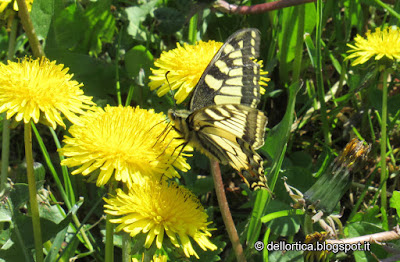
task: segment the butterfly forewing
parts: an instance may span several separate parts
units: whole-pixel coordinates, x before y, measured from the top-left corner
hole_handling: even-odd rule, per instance
[[[247,105],[255,108],[260,100],[260,88],[259,84],[260,76],[260,65],[253,60],[259,56],[260,34],[257,29],[244,29],[235,33],[227,40],[214,57],[202,75],[194,91],[191,101],[190,110],[194,111],[207,106],[217,104],[238,104]]]

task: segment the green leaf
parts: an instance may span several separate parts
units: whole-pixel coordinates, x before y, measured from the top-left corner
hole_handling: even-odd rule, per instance
[[[154,13],[155,19],[157,20],[158,24],[158,29],[159,29],[161,33],[166,34],[168,35],[173,34],[178,31],[183,27],[185,21],[185,17],[182,13],[175,9],[166,7],[162,7],[155,10]]]
[[[45,179],[45,174],[46,172],[44,167],[41,163],[37,162],[34,162],[34,169],[35,181],[40,181]],[[17,171],[18,182],[27,183],[27,178],[26,174],[27,174],[26,164],[25,162],[18,165],[16,172]]]
[[[271,168],[272,179],[270,175],[269,177],[272,181],[268,182],[272,190],[274,189],[286,148],[287,141],[288,141],[292,123],[293,123],[294,109],[297,93],[301,87],[297,81],[289,87],[289,100],[287,105],[285,114],[281,122],[270,131],[264,145],[261,149],[264,154],[267,154],[272,161],[272,170]],[[266,211],[266,204],[269,198],[268,193],[263,190],[259,190],[265,192],[258,192],[256,198],[256,204],[254,207],[249,224],[249,229],[247,233],[247,241],[251,244],[255,243],[258,239],[261,227],[260,218]]]
[[[7,201],[2,201],[0,205],[0,222],[2,223],[6,222],[10,222],[11,224],[12,218],[12,212],[11,208],[5,202]]]
[[[294,116],[294,109],[296,98],[297,93],[301,87],[299,82],[292,84],[289,88],[289,99],[285,114],[281,122],[270,130],[265,141],[265,143],[261,150],[265,153],[267,153],[270,158],[275,160],[280,156],[283,149],[289,138],[290,131]]]
[[[31,13],[30,14],[35,31],[37,35],[40,39],[46,39],[47,35],[49,31],[52,20],[54,13],[54,6],[56,1],[52,0],[35,0],[37,1],[33,1]]]
[[[70,5],[61,11],[54,20],[54,25],[48,41],[47,48],[56,47],[60,49],[72,49],[79,45],[80,42],[83,38],[88,26],[82,9],[77,5]]]
[[[89,54],[96,56],[102,51],[102,47],[103,43],[111,43],[115,30],[115,20],[110,10],[111,1],[106,1],[100,1],[91,4],[89,8],[86,10],[84,15],[87,19],[88,23],[88,28],[85,28],[85,30],[89,30],[91,34],[85,33],[84,36],[83,42],[78,46],[77,50],[88,50]]]
[[[345,233],[346,237],[351,238],[377,233],[383,232],[384,230],[376,225],[368,222],[360,221],[362,222],[350,223],[345,229]],[[377,257],[382,259],[387,257],[388,253],[381,245],[375,245],[371,243],[371,252],[357,251],[353,252],[357,262],[366,261],[375,261],[376,258]],[[372,257],[371,253],[376,257]]]
[[[99,97],[103,97],[107,95],[115,92],[114,84],[115,74],[115,69],[114,65],[106,63],[99,59],[91,57],[87,55],[79,54],[69,51],[58,49],[47,49],[46,53],[49,58],[53,60],[62,61],[64,65],[70,69],[68,73],[74,74],[74,80],[84,83],[83,89],[86,95]]]
[[[284,262],[301,262],[305,261],[303,255],[301,251],[289,251],[284,253],[284,255],[283,256],[282,251],[275,251],[270,253],[268,257],[269,261]]]
[[[142,68],[144,70],[147,77],[151,74],[150,67],[152,67],[153,63],[153,59],[154,59],[151,53],[142,45],[137,45],[128,51],[125,56],[125,66],[129,76],[133,78],[137,77],[139,73],[139,72]]]
[[[289,157],[291,160],[293,165],[300,167],[301,167],[312,170],[311,169],[311,168],[313,164],[313,160],[311,156],[307,153],[302,151],[296,151],[298,152],[293,152]]]
[[[300,216],[294,214],[289,216],[281,217],[274,219],[266,224],[270,229],[272,233],[279,236],[288,236],[296,234],[300,228]],[[278,200],[273,200],[269,202],[268,209],[269,214],[275,212],[282,211],[291,209],[291,206],[282,202]]]
[[[139,6],[135,6],[126,8],[125,11],[126,12],[129,23],[127,30],[128,34],[132,36],[133,38],[137,40],[146,41],[147,39],[147,31],[141,29],[141,24],[151,12],[154,8],[158,1],[159,0],[153,0]]]
[[[400,191],[394,191],[392,196],[390,200],[390,207],[396,209],[397,215],[399,218],[400,216]]]
[[[51,262],[56,261],[57,256],[65,239],[66,234],[68,229],[68,227],[65,227],[63,230],[59,231],[54,239],[51,247],[44,261],[47,262]]]

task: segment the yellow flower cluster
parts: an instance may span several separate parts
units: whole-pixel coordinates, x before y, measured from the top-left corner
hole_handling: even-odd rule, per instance
[[[64,146],[59,152],[66,157],[62,162],[63,165],[76,168],[71,174],[81,174],[97,180],[97,185],[102,186],[111,180],[125,182],[129,192],[117,191],[117,196],[106,200],[107,213],[122,217],[111,220],[120,224],[117,229],[127,231],[133,236],[141,232],[147,235],[145,248],[149,247],[155,238],[158,249],[162,247],[164,232],[168,235],[170,242],[182,248],[186,256],[197,255],[193,248],[190,237],[202,248],[214,250],[217,248],[208,239],[211,235],[207,226],[212,222],[207,222],[208,217],[196,197],[186,189],[173,183],[169,185],[168,178],[179,177],[178,169],[185,172],[191,168],[186,159],[192,149],[189,145],[182,148],[184,142],[170,125],[165,122],[166,115],[141,108],[107,106],[103,109],[96,106],[91,97],[85,96],[81,87],[84,85],[72,79],[73,75],[67,73],[69,69],[45,58],[36,59],[26,58],[18,62],[8,61],[8,64],[0,64],[0,112],[7,112],[7,118],[13,117],[17,121],[22,121],[27,124],[31,121],[44,123],[55,129],[58,125],[66,128],[63,116],[73,124],[69,129],[69,135],[64,138]],[[165,261],[165,257],[160,257],[161,261]]]

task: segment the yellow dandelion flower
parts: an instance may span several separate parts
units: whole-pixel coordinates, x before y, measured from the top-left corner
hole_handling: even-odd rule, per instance
[[[311,261],[309,262],[318,261],[329,261],[329,258],[330,252],[325,250],[317,251],[313,251],[307,250],[309,251],[304,251],[303,256],[305,261]],[[325,242],[329,235],[325,232],[315,232],[312,234],[310,234],[306,236],[305,243],[307,244],[311,244],[315,246],[316,246],[318,241],[321,245]]]
[[[66,128],[60,113],[61,113],[73,123],[79,123],[79,117],[75,114],[82,114],[94,104],[91,97],[85,96],[81,88],[84,85],[70,79],[74,76],[67,73],[69,69],[65,68],[63,64],[56,65],[56,61],[51,62],[46,58],[36,59],[26,58],[19,62],[14,62],[8,61],[8,65],[0,63],[0,112],[7,111],[7,117],[8,119],[14,116],[16,121],[23,120],[26,124],[32,119],[36,124],[42,116],[55,130],[57,124]]]
[[[0,0],[0,13],[4,11],[4,10],[8,5],[11,1],[12,0]]]
[[[31,12],[33,1],[34,0],[25,0],[25,2],[27,6],[28,11]],[[18,5],[16,0],[15,2],[14,0],[14,4],[13,7],[15,11],[19,11]]]
[[[161,54],[160,58],[155,61],[155,65],[158,69],[151,68],[153,75],[149,77],[150,81],[149,86],[152,91],[158,88],[157,92],[158,96],[162,96],[171,90],[175,90],[178,89],[174,96],[177,104],[182,103],[188,96],[195,87],[206,68],[223,44],[224,43],[213,41],[212,40],[207,42],[200,41],[195,44],[197,45],[190,45],[184,42],[183,47],[177,42],[177,48]],[[265,86],[269,79],[263,76],[260,80],[260,84]],[[261,70],[260,74],[265,76],[268,72]],[[265,89],[261,87],[261,94],[265,94]],[[262,66],[262,61],[257,62]]]
[[[392,60],[400,60],[400,30],[396,27],[389,27],[381,31],[378,27],[375,32],[368,31],[366,34],[366,38],[364,38],[359,35],[355,36],[355,45],[347,44],[351,49],[347,53],[352,53],[346,59],[356,58],[352,63],[353,66],[367,62],[371,58],[375,56],[375,60],[379,60],[386,57]]]
[[[213,41],[204,42],[200,41],[194,45],[190,45],[184,42],[183,47],[177,42],[177,48],[161,54],[160,58],[155,61],[155,65],[160,69],[151,69],[153,74],[150,78],[151,82],[149,84],[150,89],[154,90],[158,88],[157,93],[161,97],[171,90],[179,90],[174,94],[178,104],[183,102],[196,85],[207,66],[223,44],[224,43]],[[166,78],[166,72],[169,72],[167,77],[169,82],[169,85]]]
[[[154,262],[166,262],[168,261],[168,257],[165,255],[154,255],[151,261]],[[141,262],[136,258],[132,258],[132,262]]]
[[[211,235],[210,230],[207,226],[212,222],[207,222],[208,216],[196,197],[187,189],[172,182],[160,181],[153,179],[143,179],[140,183],[130,188],[129,192],[125,194],[122,190],[117,189],[116,196],[109,199],[104,199],[107,204],[105,206],[105,213],[120,217],[109,220],[113,223],[121,224],[115,229],[125,231],[133,237],[141,233],[147,234],[145,244],[145,248],[149,248],[155,240],[156,245],[159,250],[162,247],[165,233],[173,245],[177,247],[182,247],[183,251],[187,257],[194,256],[199,258],[192,245],[192,239],[204,250],[215,250],[218,248],[208,239]]]
[[[0,13],[4,11],[4,10],[12,0],[0,0]],[[29,13],[30,12],[32,7],[33,1],[34,0],[25,0]],[[13,8],[15,11],[19,11],[17,1],[14,1]]]
[[[128,107],[114,107],[108,106],[104,109],[98,108],[81,116],[82,125],[74,125],[68,130],[72,137],[65,136],[64,141],[65,145],[60,151],[66,158],[61,163],[69,167],[81,166],[71,173],[87,175],[100,168],[100,173],[97,178],[97,187],[106,184],[114,173],[115,180],[124,182],[129,186],[142,176],[156,176],[159,180],[161,176],[168,177],[180,177],[175,168],[186,172],[190,167],[185,158],[186,154],[180,154],[182,141],[178,139],[179,135],[172,129],[165,133],[167,126],[165,122],[166,116],[161,113],[156,113],[152,110]],[[185,147],[184,151],[191,151],[191,147]]]

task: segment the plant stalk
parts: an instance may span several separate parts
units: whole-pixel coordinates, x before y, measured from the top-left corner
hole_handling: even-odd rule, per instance
[[[211,172],[213,177],[216,194],[222,217],[232,245],[237,261],[244,262],[246,261],[245,254],[244,256],[243,248],[240,242],[238,234],[234,223],[232,218],[226,197],[222,179],[219,164],[217,161],[210,159],[211,163]]]
[[[3,121],[2,142],[1,167],[0,190],[0,195],[3,195],[7,181],[8,174],[9,158],[10,133],[9,127],[10,125],[10,120],[6,116],[6,112],[2,113]],[[7,56],[7,60],[12,60],[14,55],[16,35],[18,22],[15,16],[12,22],[11,29],[9,38],[9,42]]]
[[[320,104],[321,117],[322,125],[322,129],[324,136],[325,143],[328,145],[331,145],[331,136],[329,130],[329,125],[327,115],[327,109],[325,99],[325,95],[323,79],[322,68],[321,40],[322,28],[322,21],[323,17],[322,10],[322,4],[323,6],[322,0],[317,0],[317,13],[318,13],[317,17],[318,19],[316,33],[316,77],[317,91],[318,97]]]
[[[381,131],[380,148],[381,154],[381,171],[380,184],[382,185],[381,194],[381,207],[387,212],[387,186],[386,182],[387,178],[386,157],[386,152],[387,130],[387,102],[388,90],[387,81],[389,70],[385,69],[382,76],[383,77],[382,90],[382,108]]]
[[[114,231],[114,226],[110,221],[110,220],[112,217],[111,215],[107,214],[106,217],[106,237],[105,242],[105,262],[114,262],[114,245],[113,241]],[[111,194],[114,193],[114,189],[115,187],[114,183],[111,183],[110,182],[108,191],[110,195]]]
[[[43,49],[39,41],[32,23],[26,4],[25,0],[17,0],[18,7],[19,9],[18,13],[25,32],[28,38],[30,46],[31,46],[33,54],[36,57],[41,57],[45,56]]]
[[[25,153],[27,169],[27,174],[29,193],[30,210],[31,210],[34,239],[36,255],[36,262],[42,262],[44,258],[43,249],[40,220],[37,198],[36,183],[35,179],[33,163],[32,140],[31,124],[29,120],[29,122],[24,124],[24,133]]]

